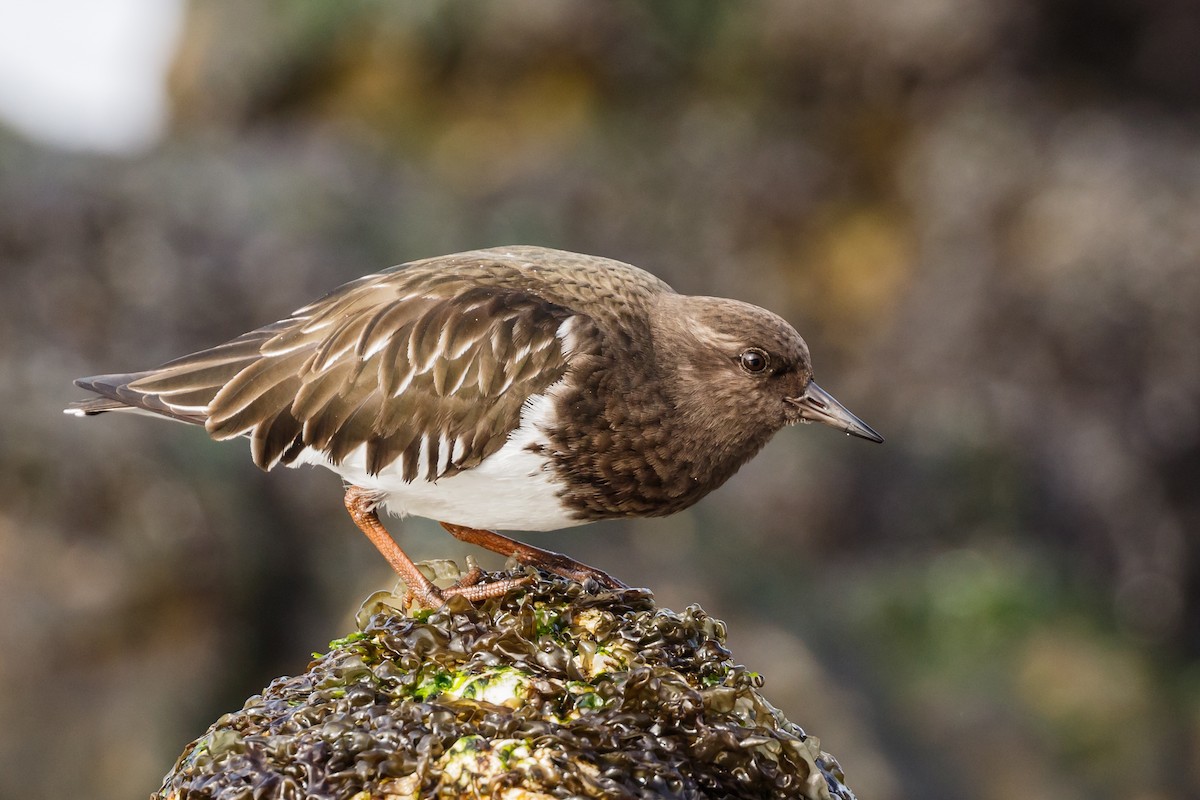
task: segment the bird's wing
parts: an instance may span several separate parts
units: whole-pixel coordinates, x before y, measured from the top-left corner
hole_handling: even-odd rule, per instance
[[[203,425],[214,439],[250,436],[254,461],[264,469],[294,461],[309,447],[338,462],[365,444],[367,469],[374,474],[395,462],[404,480],[432,480],[473,467],[500,448],[519,421],[526,400],[562,378],[569,368],[568,340],[580,341],[579,333],[591,326],[588,318],[522,289],[492,285],[469,285],[429,270],[401,271],[373,275],[345,285],[286,319],[148,372],[83,379],[76,383],[105,396],[68,410],[87,415],[128,406]]]

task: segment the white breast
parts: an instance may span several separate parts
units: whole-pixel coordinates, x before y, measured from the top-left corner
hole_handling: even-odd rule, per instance
[[[368,475],[365,466],[365,445],[354,450],[338,465],[331,464],[327,457],[314,450],[306,450],[291,466],[304,463],[323,466],[337,473],[352,484],[378,492],[388,511],[401,516],[413,515],[476,528],[514,531],[551,530],[579,525],[585,521],[571,517],[558,496],[563,486],[555,480],[548,460],[529,449],[530,444],[546,444],[545,427],[553,422],[553,398],[547,393],[530,397],[522,411],[520,425],[511,433],[504,447],[473,468],[433,482],[419,478],[407,483],[402,479],[396,462],[375,475]],[[418,474],[426,474],[423,463]]]

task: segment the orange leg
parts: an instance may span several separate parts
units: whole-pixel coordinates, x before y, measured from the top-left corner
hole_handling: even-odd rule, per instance
[[[375,499],[371,492],[356,486],[349,486],[345,496],[345,505],[357,527],[366,535],[408,587],[413,596],[425,607],[435,609],[444,604],[446,597],[458,595],[472,601],[500,596],[528,582],[527,578],[512,578],[485,584],[477,583],[482,573],[476,568],[471,569],[465,579],[454,586],[443,590],[439,589],[421,573],[415,564],[391,537],[380,521],[377,513],[374,509]]]
[[[627,585],[604,572],[563,555],[519,542],[496,532],[441,522],[442,527],[459,539],[507,557],[515,558],[519,563],[543,568],[553,573],[581,582],[589,578],[596,580],[602,586],[609,589],[625,589]]]

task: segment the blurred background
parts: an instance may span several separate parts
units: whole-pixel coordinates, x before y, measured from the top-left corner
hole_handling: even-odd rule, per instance
[[[80,420],[61,415],[77,376],[145,368],[277,319],[343,281],[407,260],[503,243],[541,243],[644,265],[687,293],[726,295],[768,306],[793,321],[811,344],[821,384],[888,438],[878,447],[817,427],[785,430],[723,489],[680,516],[527,537],[652,588],[663,606],[697,604],[730,623],[734,655],[767,677],[766,695],[838,757],[861,798],[1183,798],[1200,796],[1200,4],[1182,0],[933,0],[389,3],[0,0],[0,650],[0,797],[146,797],[188,741],[275,676],[303,671],[310,653],[348,631],[361,599],[393,582],[387,567],[345,516],[337,476],[310,469],[260,474],[242,443],[211,444],[201,431],[136,417]],[[422,520],[388,523],[414,558],[461,557],[470,551]]]

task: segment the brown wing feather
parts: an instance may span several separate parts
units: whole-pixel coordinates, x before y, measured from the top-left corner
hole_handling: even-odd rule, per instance
[[[375,473],[397,462],[403,478],[433,480],[474,466],[502,446],[509,432],[517,426],[525,399],[563,377],[569,365],[556,331],[573,312],[526,292],[497,287],[458,287],[440,275],[416,295],[404,280],[356,284],[331,296],[332,306],[318,303],[300,310],[292,318],[145,373],[86,380],[79,384],[112,399],[89,401],[96,412],[132,406],[203,425],[216,440],[249,435],[255,462],[264,469],[295,460],[306,446],[324,452],[335,464],[365,444],[368,470]]]
[[[315,367],[302,375],[290,411],[301,424],[304,444],[323,450],[336,462],[366,443],[368,471],[377,472],[398,460],[405,479],[435,479],[474,466],[503,445],[508,433],[518,425],[522,406],[529,396],[540,392],[565,374],[569,363],[556,331],[571,312],[529,294],[490,288],[492,297],[504,296],[504,301],[478,306],[479,294],[471,291],[446,298],[413,297],[409,314],[401,314],[394,305],[383,309],[362,327],[362,346],[342,353],[338,361],[361,363],[357,378],[348,381],[338,362],[323,370]],[[525,319],[526,340],[509,342],[510,352],[528,352],[521,360],[510,363],[495,358],[492,330],[510,328],[516,318]],[[488,320],[488,326],[465,325],[475,336],[459,331],[459,323],[472,315],[461,310],[474,305],[474,314]]]
[[[616,262],[541,248],[511,247],[444,256],[397,267],[345,284],[285,319],[213,348],[183,357],[150,372],[82,379],[78,384],[103,396],[69,408],[82,415],[122,409],[145,410],[204,426],[215,439],[249,435],[255,462],[264,469],[294,461],[306,447],[315,448],[337,461],[366,444],[368,469],[375,472],[396,464],[406,480],[433,479],[473,467],[504,444],[529,396],[541,392],[568,372],[568,359],[600,346],[599,336],[617,341],[638,325],[638,313],[654,294],[672,290],[650,274]],[[574,319],[574,354],[566,353],[558,332],[567,319]]]

